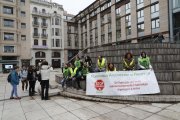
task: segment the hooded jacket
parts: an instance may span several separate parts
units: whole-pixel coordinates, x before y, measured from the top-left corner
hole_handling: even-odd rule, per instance
[[[40,72],[41,74],[41,79],[44,80],[49,80],[50,76],[50,67],[46,65],[42,65]]]
[[[19,85],[19,78],[18,74],[14,69],[11,73],[11,84],[14,85]]]

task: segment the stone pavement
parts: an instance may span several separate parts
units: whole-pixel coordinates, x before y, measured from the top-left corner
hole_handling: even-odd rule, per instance
[[[180,120],[180,103],[176,104],[164,104],[160,103],[142,104],[118,104],[98,102],[93,102],[75,99],[72,99],[59,96],[51,97],[51,100],[46,101],[42,101],[38,95],[33,97],[24,97],[20,100],[8,100],[11,89],[11,87],[6,81],[7,75],[0,75],[0,119],[3,120]],[[27,96],[29,92],[22,92],[19,86],[19,93],[23,96]]]

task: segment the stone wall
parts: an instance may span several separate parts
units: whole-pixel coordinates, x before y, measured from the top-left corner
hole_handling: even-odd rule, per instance
[[[150,56],[152,65],[156,75],[161,90],[161,94],[168,95],[180,95],[180,44],[172,44],[165,43],[161,44],[137,44],[119,45],[115,45],[103,46],[89,49],[87,54],[91,57],[94,64],[94,66],[97,59],[97,56],[100,55],[104,56],[107,60],[109,62],[113,62],[117,68],[118,70],[122,70],[122,61],[124,56],[126,52],[131,52],[134,56],[137,63],[137,59],[142,51],[144,51]]]

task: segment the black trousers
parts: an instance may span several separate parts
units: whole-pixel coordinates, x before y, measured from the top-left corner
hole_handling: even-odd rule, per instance
[[[35,91],[35,85],[36,81],[29,81],[29,96],[30,96],[34,95]]]
[[[48,94],[49,88],[49,80],[42,80],[41,83],[41,99],[48,99],[49,98]]]

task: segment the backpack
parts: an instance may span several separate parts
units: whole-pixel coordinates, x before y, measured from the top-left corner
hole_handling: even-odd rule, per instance
[[[11,74],[10,72],[7,78],[7,80],[10,84],[11,80]]]

